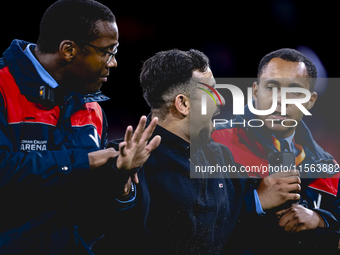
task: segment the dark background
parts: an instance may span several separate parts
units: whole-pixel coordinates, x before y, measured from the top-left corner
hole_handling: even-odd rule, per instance
[[[256,77],[258,63],[263,56],[271,51],[286,47],[300,49],[315,62],[322,77],[338,78],[340,74],[338,70],[339,20],[339,12],[337,2],[323,1],[298,1],[286,0],[254,1],[250,2],[244,1],[198,1],[191,4],[182,2],[166,1],[140,2],[136,3],[129,1],[122,2],[102,0],[101,2],[109,7],[116,16],[119,32],[119,51],[116,57],[119,66],[112,71],[108,81],[102,88],[102,92],[113,99],[101,104],[109,120],[109,138],[114,139],[123,136],[126,125],[136,126],[140,116],[149,114],[149,108],[144,101],[139,84],[139,71],[144,61],[159,51],[175,48],[186,50],[193,48],[203,51],[210,59],[214,77]],[[5,50],[13,39],[21,39],[35,43],[38,36],[40,20],[44,12],[53,1],[23,1],[8,1],[1,9],[1,53]],[[340,161],[338,121],[338,97],[340,90],[336,81],[316,89],[319,95],[317,103],[311,111],[313,116],[304,118],[318,143]]]

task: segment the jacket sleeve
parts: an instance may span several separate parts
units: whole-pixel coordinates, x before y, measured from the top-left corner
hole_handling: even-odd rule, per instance
[[[131,169],[128,174],[121,171],[117,168],[116,162],[118,157],[116,157],[108,162],[108,167],[114,175],[114,179],[112,184],[115,188],[114,187],[115,192],[113,193],[117,194],[121,191],[127,182],[129,177],[138,172],[141,167],[138,167],[134,169]],[[119,196],[115,196],[115,200],[113,205],[115,210],[123,210],[132,208],[136,203],[137,201],[137,191],[136,186],[133,182],[132,185],[129,195],[125,197]],[[115,150],[119,150],[119,143],[123,141],[123,139],[119,139],[111,141],[106,145],[106,148],[114,148]]]
[[[256,188],[258,184],[258,179],[248,178],[246,181],[246,187],[243,200],[243,214],[245,218],[251,217],[252,220],[254,216],[255,217],[258,217],[266,215],[263,211],[260,213],[261,210],[259,210],[257,203],[261,201],[255,201],[259,198],[258,197],[256,190]]]
[[[36,189],[60,183],[64,183],[73,178],[77,178],[86,174],[89,170],[89,163],[86,149],[76,149],[49,151],[36,151],[26,152],[14,151],[10,137],[16,135],[11,133],[7,121],[7,112],[4,106],[3,96],[0,93],[0,189],[2,194],[9,192],[21,192],[27,190],[27,188],[32,187]]]
[[[108,142],[108,124],[106,116],[104,111],[102,110],[103,119],[102,136],[100,149],[105,149]]]
[[[340,226],[339,222],[340,220],[340,207],[339,188],[339,183],[338,176],[334,176],[332,182],[329,181],[329,178],[321,179],[323,178],[317,179],[306,188],[305,193],[305,198],[308,204],[308,208],[316,212],[324,219],[326,227],[327,227],[333,230],[338,231]],[[331,192],[330,188],[336,189],[337,193]]]

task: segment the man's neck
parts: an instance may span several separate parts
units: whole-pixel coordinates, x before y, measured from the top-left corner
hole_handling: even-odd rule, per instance
[[[61,68],[58,68],[57,62],[57,58],[56,54],[52,53],[42,53],[39,49],[37,45],[32,52],[35,57],[47,72],[61,85],[62,77],[62,73]]]
[[[188,133],[186,129],[182,127],[184,127],[186,126],[184,122],[186,121],[184,119],[180,119],[167,116],[168,117],[163,118],[154,113],[152,113],[151,117],[154,118],[154,117],[158,117],[158,125],[165,129],[181,138],[187,142],[190,143],[190,136],[186,133]]]
[[[285,132],[281,131],[272,131],[271,133],[275,135],[276,138],[280,139],[284,139],[289,137],[293,135],[295,132],[296,127],[295,127],[291,129],[289,129],[286,131]]]

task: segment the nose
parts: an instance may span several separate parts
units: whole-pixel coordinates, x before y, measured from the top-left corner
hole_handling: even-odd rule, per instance
[[[216,102],[218,106],[224,106],[225,104],[225,100],[223,96],[216,90],[217,96],[216,94],[217,99],[216,97]]]
[[[277,104],[280,105],[281,105],[281,89],[277,89]]]
[[[106,63],[107,68],[117,67],[118,64],[116,59],[117,58],[113,57]]]
[[[281,108],[281,89],[274,87],[272,91],[272,96],[271,94],[269,103],[271,103],[272,108],[275,103],[275,99],[276,100],[276,104],[275,111],[280,113],[282,109]],[[276,97],[275,94],[275,90],[276,92]]]

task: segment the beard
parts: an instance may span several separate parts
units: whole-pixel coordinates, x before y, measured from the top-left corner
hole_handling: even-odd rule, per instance
[[[206,127],[201,130],[200,131],[197,137],[192,139],[191,142],[198,145],[203,145],[203,146],[208,144],[212,141],[211,134],[212,132],[209,127]]]

